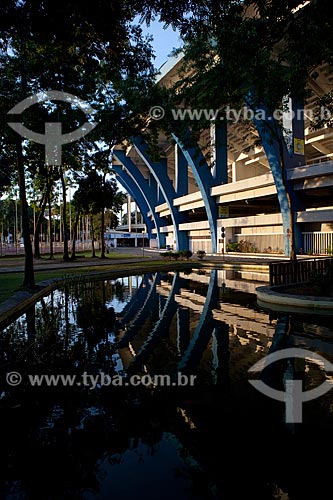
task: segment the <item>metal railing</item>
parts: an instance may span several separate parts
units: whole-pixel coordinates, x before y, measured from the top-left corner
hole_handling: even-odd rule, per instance
[[[333,265],[333,258],[316,258],[312,259],[303,259],[295,261],[281,261],[269,263],[270,283],[271,286],[284,285],[309,281],[314,273],[324,275],[329,267]]]

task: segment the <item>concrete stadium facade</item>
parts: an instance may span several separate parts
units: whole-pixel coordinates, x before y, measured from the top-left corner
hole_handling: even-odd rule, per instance
[[[286,114],[286,126],[290,131],[284,138],[284,152],[285,174],[281,173],[278,147],[267,133],[267,120],[254,118],[254,130],[249,132],[261,139],[262,147],[253,147],[244,124],[211,121],[210,129],[203,132],[200,142],[206,154],[209,143],[209,161],[205,154],[186,148],[176,136],[169,141],[161,131],[159,139],[160,161],[152,161],[147,152],[147,146],[139,136],[133,139],[125,151],[119,147],[114,150],[113,166],[119,181],[137,203],[143,216],[152,247],[163,248],[168,244],[176,250],[189,249],[193,252],[204,250],[208,253],[220,253],[228,242],[245,242],[257,251],[289,255],[291,218],[295,220],[296,251],[300,253],[327,254],[333,250],[333,129],[311,130],[309,117],[316,98],[331,90],[333,77],[325,65],[317,70],[319,75],[316,81],[309,79],[308,84],[312,91],[312,96],[303,107],[290,99],[290,110],[294,112],[294,117]],[[173,57],[161,69],[158,84],[167,86],[178,78],[181,60]],[[294,201],[294,214],[287,210],[285,183],[289,185]],[[222,241],[221,227],[225,228],[225,237]]]

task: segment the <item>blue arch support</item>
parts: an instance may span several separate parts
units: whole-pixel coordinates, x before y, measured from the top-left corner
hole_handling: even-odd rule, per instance
[[[117,175],[119,181],[128,192],[136,201],[137,204],[144,219],[146,225],[149,238],[153,238],[152,231],[154,225],[148,216],[149,208],[147,203],[142,194],[138,189],[133,180],[126,172],[122,170],[122,167],[117,165],[113,165],[113,169]]]
[[[160,228],[166,225],[166,221],[155,212],[155,208],[158,202],[157,201],[156,192],[152,189],[150,187],[145,179],[137,167],[125,153],[124,151],[114,149],[113,154],[124,167],[126,169],[128,178],[132,179],[134,188],[133,198],[136,199],[136,194],[141,193],[145,200],[148,208],[152,215],[156,229],[159,248],[163,247],[166,242],[166,238],[165,234],[161,232]],[[120,166],[116,171],[124,178],[126,173]],[[113,165],[114,170],[117,165]]]
[[[175,148],[175,190],[178,197],[183,196],[188,194],[188,163],[180,147],[176,143]]]
[[[132,372],[141,367],[147,357],[149,356],[160,339],[167,335],[170,324],[177,310],[178,306],[175,300],[175,295],[179,293],[182,281],[179,276],[179,272],[175,272],[170,290],[169,295],[160,314],[159,320],[155,324],[144,343],[142,345],[139,351],[133,359],[128,368],[128,372]]]
[[[276,187],[282,217],[284,240],[284,251],[285,255],[290,256],[291,252],[291,247],[290,243],[291,231],[294,231],[296,249],[302,247],[302,236],[300,228],[296,220],[296,211],[302,209],[302,205],[299,198],[287,178],[287,168],[292,168],[294,164],[295,160],[293,152],[289,153],[281,130],[273,117],[269,115],[265,107],[260,110],[255,110],[254,118],[253,120],[261,139],[263,148],[270,166]],[[263,109],[266,113],[267,119],[261,118]],[[284,172],[283,170],[282,159],[284,164]],[[291,211],[292,206],[293,214]]]
[[[199,322],[192,336],[190,344],[178,364],[178,371],[183,372],[188,372],[198,364],[213,332],[215,322],[213,318],[212,311],[216,305],[218,293],[217,280],[217,270],[211,270],[210,279],[205,302],[202,313],[201,313]]]
[[[189,247],[189,240],[187,231],[182,231],[178,228],[181,223],[186,222],[185,215],[179,212],[177,207],[172,204],[177,195],[170,179],[167,174],[167,169],[166,160],[161,159],[159,162],[153,162],[147,153],[147,144],[140,138],[137,137],[132,139],[135,149],[148,168],[151,173],[157,181],[160,190],[168,206],[170,213],[174,229],[174,236],[176,243],[176,250],[187,250]]]
[[[139,307],[134,318],[131,322],[129,326],[125,330],[123,335],[116,344],[116,348],[119,349],[129,345],[129,343],[138,332],[140,327],[144,324],[154,308],[156,304],[158,299],[158,295],[156,292],[156,288],[159,283],[160,285],[160,273],[156,273],[153,280],[150,284],[150,287],[140,308]],[[122,321],[122,326],[124,326],[123,323]]]
[[[215,186],[215,180],[207,163],[199,147],[195,148],[187,148],[177,136],[173,132],[172,136],[181,149],[192,171],[202,196],[209,224],[210,234],[211,232],[212,250],[213,254],[217,252],[217,216],[218,212],[217,206],[210,192],[214,184]]]
[[[121,312],[121,318],[119,322],[119,326],[123,327],[130,323],[137,313],[138,309],[145,300],[148,294],[149,288],[152,281],[152,274],[145,274],[142,279],[141,283],[139,287]]]
[[[215,181],[215,185],[228,183],[228,160],[227,155],[228,151],[227,146],[227,124],[226,120],[216,120],[211,122],[210,130],[211,148],[211,156],[214,163],[212,171],[212,175]]]

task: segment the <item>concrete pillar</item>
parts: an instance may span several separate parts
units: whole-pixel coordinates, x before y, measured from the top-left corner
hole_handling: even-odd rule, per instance
[[[236,163],[234,160],[232,163],[232,182],[236,182],[237,178],[236,167]]]
[[[181,149],[178,144],[175,144],[175,181],[174,186],[177,196],[182,196],[188,194],[188,163]]]
[[[138,245],[137,238],[137,232],[138,228],[137,230],[138,219],[137,214],[138,216],[137,211],[137,205],[135,201],[135,227],[136,225],[135,232],[135,247],[139,246]]]
[[[292,100],[292,131],[293,143],[292,147],[293,159],[293,166],[301,166],[305,164],[305,141],[304,118],[304,103],[297,100],[294,97]]]
[[[128,232],[131,233],[131,197],[128,193],[127,198],[127,209],[128,227]]]
[[[215,185],[220,184],[224,184],[228,183],[228,175],[227,152],[227,126],[226,121],[211,121],[210,130],[211,162],[212,160],[213,167],[211,171],[214,182]]]

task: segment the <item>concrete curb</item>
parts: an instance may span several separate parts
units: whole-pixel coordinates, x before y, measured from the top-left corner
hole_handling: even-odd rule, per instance
[[[285,286],[278,287],[262,286],[256,289],[258,304],[264,307],[267,307],[276,310],[281,310],[281,305],[284,311],[297,312],[315,312],[329,314],[333,314],[333,298],[310,296],[298,296],[291,294],[279,292],[279,289],[285,288]]]
[[[198,261],[205,267],[212,267],[230,270],[241,271],[241,270],[246,271],[260,271],[264,273],[269,273],[269,266],[266,264],[258,264],[244,263],[238,262],[232,263],[217,261],[218,262],[208,261],[201,260],[203,261]]]

